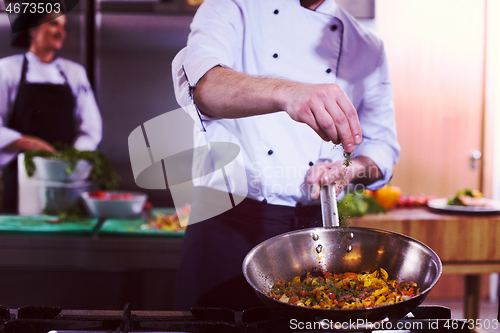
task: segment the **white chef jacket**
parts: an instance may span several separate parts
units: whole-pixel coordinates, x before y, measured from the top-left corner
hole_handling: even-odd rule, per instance
[[[65,84],[65,78],[60,74],[61,70],[67,78],[68,82],[76,101],[75,114],[79,122],[77,125],[79,133],[73,147],[82,150],[95,150],[102,138],[102,119],[84,68],[80,65],[67,59],[57,58],[49,64],[41,62],[39,58],[31,52],[27,52],[28,68],[26,75],[27,82],[38,83]],[[3,148],[21,137],[21,133],[6,127],[13,111],[21,76],[24,54],[19,54],[0,59],[0,167],[6,165],[15,157],[16,153],[2,152]]]
[[[218,65],[251,75],[281,78],[308,83],[338,83],[357,110],[363,134],[363,143],[356,147],[352,157],[365,156],[374,161],[382,173],[383,178],[370,185],[369,189],[376,189],[387,183],[392,176],[394,164],[398,161],[400,148],[397,141],[394,111],[388,66],[382,42],[370,32],[366,30],[332,0],[325,0],[315,11],[302,7],[299,0],[205,0],[196,13],[192,22],[187,46],[178,53],[172,64],[175,93],[178,102],[198,124],[195,135],[195,142],[201,146],[209,142],[231,142],[240,146],[242,158],[235,160],[225,175],[219,171],[194,180],[196,186],[202,185],[224,190],[229,186],[232,192],[244,194],[247,188],[249,198],[279,205],[294,206],[298,203],[311,204],[307,187],[303,187],[306,172],[312,164],[324,159],[335,161],[343,158],[343,149],[323,141],[308,125],[294,121],[284,112],[235,119],[214,119],[201,114],[194,103],[191,91],[201,77],[210,69]],[[240,167],[245,169],[247,179],[230,173]]]

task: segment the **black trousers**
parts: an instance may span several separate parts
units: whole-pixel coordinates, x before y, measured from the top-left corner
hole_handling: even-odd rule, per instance
[[[263,305],[245,279],[242,272],[242,263],[247,253],[254,247],[268,238],[293,230],[310,227],[322,226],[321,213],[319,206],[309,207],[293,207],[272,205],[245,198],[241,203],[229,211],[205,221],[199,222],[188,226],[184,237],[176,286],[175,305],[175,310],[189,310],[191,306],[224,307],[236,310],[240,310]],[[211,196],[196,197],[196,192],[194,202],[206,200],[208,205]]]

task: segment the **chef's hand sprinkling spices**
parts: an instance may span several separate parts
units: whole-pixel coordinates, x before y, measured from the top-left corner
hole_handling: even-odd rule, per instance
[[[362,133],[357,113],[355,109],[342,89],[337,84],[317,84],[299,83],[293,82],[286,86],[289,89],[283,90],[289,94],[284,100],[286,103],[283,108],[293,120],[308,124],[324,141],[331,141],[335,144],[342,143],[345,150],[349,153],[353,152],[356,145],[362,144]]]
[[[325,141],[331,141],[336,144],[342,143],[345,150],[350,153],[354,151],[355,146],[362,143],[362,133],[357,112],[342,89],[337,84],[312,84],[274,78],[256,77],[217,66],[208,71],[198,82],[193,92],[194,99],[201,113],[214,117],[223,118],[237,118],[284,111],[295,121],[307,124]],[[217,93],[224,90],[224,94]],[[240,93],[245,90],[245,94]]]

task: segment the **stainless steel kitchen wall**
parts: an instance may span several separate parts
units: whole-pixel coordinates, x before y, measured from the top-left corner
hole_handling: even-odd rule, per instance
[[[143,190],[136,186],[133,178],[128,150],[128,136],[137,127],[149,120],[164,113],[178,108],[173,91],[171,69],[171,62],[178,51],[185,46],[192,16],[174,16],[156,13],[127,13],[97,12],[97,47],[96,51],[97,81],[96,92],[104,123],[103,141],[100,147],[109,157],[122,178],[122,188],[127,189]],[[168,190],[152,190],[148,192],[154,206],[174,206]]]

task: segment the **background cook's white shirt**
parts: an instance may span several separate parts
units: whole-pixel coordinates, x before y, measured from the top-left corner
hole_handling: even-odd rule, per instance
[[[63,58],[57,58],[49,64],[42,63],[37,56],[27,51],[28,67],[26,78],[27,82],[34,83],[41,83],[64,84],[65,80],[60,73],[59,67],[66,76],[76,102],[75,114],[78,121],[75,125],[78,129],[79,134],[74,144],[75,148],[82,150],[95,150],[102,138],[102,119],[84,68],[79,64]],[[7,153],[2,151],[3,148],[21,137],[21,133],[6,127],[12,113],[20,81],[24,54],[20,54],[0,59],[0,166],[6,165],[15,157],[16,153]]]
[[[321,140],[317,134],[305,124],[295,122],[284,112],[237,119],[214,119],[200,114],[193,102],[191,91],[198,81],[209,69],[219,65],[252,75],[280,78],[311,83],[336,83],[340,85],[358,112],[363,134],[363,143],[356,148],[352,156],[367,156],[377,164],[385,177],[368,187],[375,190],[387,183],[392,176],[393,166],[397,162],[400,148],[397,141],[391,88],[387,62],[382,42],[362,27],[332,0],[326,0],[314,11],[302,7],[299,0],[205,0],[198,10],[193,20],[187,46],[179,52],[172,64],[172,70],[177,101],[192,117],[198,124],[195,135],[195,144],[202,145],[208,142],[226,141],[236,143],[241,147],[243,159],[235,162],[245,168],[248,181],[248,197],[273,204],[293,206],[298,202],[309,204],[307,189],[301,188],[305,175],[311,164],[323,159],[337,160],[342,159],[343,150]],[[194,180],[195,184],[226,190],[226,185],[220,173],[214,173],[205,177]],[[245,193],[246,185],[241,177],[232,177],[226,170],[231,190],[236,193]]]

